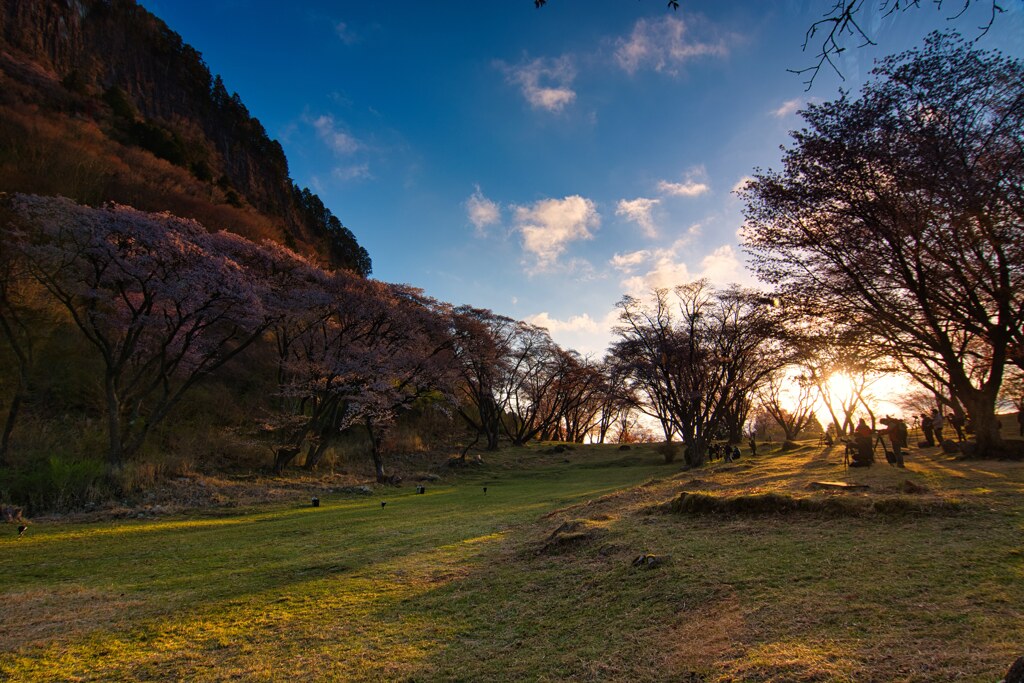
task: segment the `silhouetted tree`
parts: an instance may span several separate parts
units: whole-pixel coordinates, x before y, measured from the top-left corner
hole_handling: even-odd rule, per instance
[[[816,319],[840,325],[854,323],[878,356],[892,356],[947,384],[968,411],[977,431],[979,453],[991,453],[1001,441],[993,412],[1012,344],[1023,336],[1024,302],[1024,64],[996,53],[974,50],[957,37],[933,34],[923,48],[885,59],[872,72],[875,77],[856,100],[845,94],[837,101],[810,106],[802,113],[808,127],[794,133],[794,145],[785,152],[782,171],[759,172],[744,191],[748,219],[744,238],[759,276]]]

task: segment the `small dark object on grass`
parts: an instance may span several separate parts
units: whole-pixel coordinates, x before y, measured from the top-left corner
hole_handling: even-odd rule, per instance
[[[20,538],[24,535],[28,528],[27,525],[21,524],[23,525],[19,525],[18,530],[18,537]]]
[[[618,450],[623,451],[631,450],[631,446],[627,444],[623,444],[619,446]]]
[[[424,494],[425,492],[425,486],[419,484],[416,488],[416,493],[419,494]]]
[[[386,501],[382,501],[381,504],[381,508],[383,509],[386,505],[387,504]]]
[[[312,507],[319,507],[320,503],[320,499],[319,498],[315,496],[311,498],[311,501]]]
[[[483,493],[486,495],[488,488],[489,487],[485,487],[487,486],[483,487]]]
[[[671,556],[659,556],[651,554],[643,554],[634,559],[631,566],[646,569],[653,569],[665,563]]]
[[[1013,663],[1005,676],[1000,683],[1024,683],[1024,656],[1021,656]]]

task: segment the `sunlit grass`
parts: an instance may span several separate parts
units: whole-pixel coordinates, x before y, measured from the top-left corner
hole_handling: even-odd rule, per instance
[[[0,623],[0,676],[16,680],[505,680],[823,680],[997,680],[1024,642],[1023,466],[1015,463],[961,463],[934,451],[913,451],[905,471],[883,466],[845,471],[837,453],[807,445],[795,451],[683,473],[646,447],[622,454],[611,447],[580,449],[563,457],[522,450],[487,459],[489,464],[417,495],[409,488],[384,488],[366,497],[323,496],[316,510],[305,500],[218,517],[123,521],[86,525],[36,524],[22,540],[0,539],[4,616]],[[898,498],[905,481],[915,482],[918,498],[959,499],[959,512],[922,514],[697,516],[654,512],[684,489],[728,497],[756,492],[826,497],[806,486],[816,479],[868,484],[868,490],[834,495]],[[631,561],[643,552],[670,558],[654,570],[635,569]],[[565,521],[578,523],[566,544],[550,543],[551,534]]]

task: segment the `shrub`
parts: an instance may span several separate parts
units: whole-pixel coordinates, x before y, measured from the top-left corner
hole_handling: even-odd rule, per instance
[[[78,459],[64,455],[54,455],[45,460],[3,472],[0,476],[0,498],[24,507],[29,515],[51,510],[65,511],[102,499],[106,487],[104,462],[94,459]]]

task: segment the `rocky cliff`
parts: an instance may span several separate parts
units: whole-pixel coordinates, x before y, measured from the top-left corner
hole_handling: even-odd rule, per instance
[[[369,274],[371,260],[349,230],[311,193],[296,186],[289,177],[287,160],[279,143],[270,139],[260,122],[251,116],[237,94],[230,94],[219,77],[212,76],[200,54],[163,22],[131,0],[0,0],[0,116],[0,189],[11,191],[52,191],[84,201],[116,200],[152,210],[167,210],[200,219],[212,227],[232,228],[255,237],[272,237],[330,260],[334,265]]]

